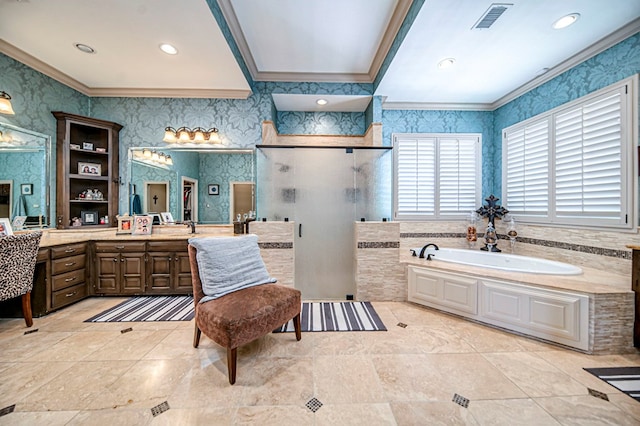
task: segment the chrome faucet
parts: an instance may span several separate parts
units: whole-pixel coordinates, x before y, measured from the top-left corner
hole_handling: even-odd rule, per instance
[[[424,258],[425,256],[424,257],[425,252],[428,247],[432,246],[436,249],[434,250],[439,250],[439,248],[436,244],[432,243],[428,243],[430,244],[426,244],[421,250],[419,256],[419,258]],[[432,260],[431,257],[431,256],[435,254],[429,253],[428,252],[426,260]]]
[[[196,226],[195,228],[196,222],[194,221],[185,221],[184,224],[191,227],[191,234],[195,234],[196,232]]]

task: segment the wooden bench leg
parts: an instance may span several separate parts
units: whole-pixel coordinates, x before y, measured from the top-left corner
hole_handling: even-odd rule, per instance
[[[235,383],[236,379],[237,356],[237,348],[227,348],[227,358],[228,370],[229,382],[232,386]]]
[[[196,323],[194,333],[193,347],[195,348],[198,348],[199,342],[201,335],[201,331]]]
[[[298,314],[293,318],[296,340],[299,341],[301,340],[301,314]]]
[[[26,324],[27,327],[31,327],[33,325],[32,314],[31,304],[30,297],[30,292],[26,292],[28,293],[22,295],[22,306],[23,314]]]

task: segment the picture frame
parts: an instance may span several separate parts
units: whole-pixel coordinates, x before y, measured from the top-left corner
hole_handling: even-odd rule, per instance
[[[151,235],[153,223],[153,218],[148,215],[133,215],[133,222],[132,235]]]
[[[79,144],[70,143],[72,144],[69,145],[70,149],[80,150],[81,148]]]
[[[4,237],[8,236],[13,235],[13,232],[9,218],[0,218],[0,237]]]
[[[219,184],[209,184],[208,187],[208,195],[219,195]]]
[[[21,195],[33,195],[33,184],[22,184],[20,185],[21,191]]]
[[[95,163],[82,162],[78,162],[78,174],[81,175],[97,176],[101,176],[101,164]]]
[[[24,228],[27,217],[28,216],[15,216],[13,221],[12,224],[12,228],[16,230],[20,230]]]
[[[128,215],[124,215],[122,216],[118,216],[118,227],[116,233],[116,235],[130,234],[132,233],[133,223],[133,217],[132,217]]]
[[[98,211],[81,211],[81,217],[82,225],[95,225],[99,224],[99,222]]]
[[[167,224],[171,224],[175,223],[174,219],[171,212],[161,212],[160,215],[163,223]]]
[[[93,151],[94,149],[94,144],[90,142],[83,142],[82,146],[84,150],[88,150]]]

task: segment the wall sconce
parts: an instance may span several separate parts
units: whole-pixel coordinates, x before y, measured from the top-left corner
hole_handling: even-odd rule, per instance
[[[10,115],[14,115],[15,113],[12,107],[11,101],[11,96],[7,93],[3,91],[0,91],[0,113]]]
[[[207,130],[203,128],[199,127],[192,129],[185,127],[178,128],[177,130],[171,127],[166,127],[163,141],[170,143],[186,143],[190,142],[199,143],[219,143],[220,141],[217,128],[211,128]]]
[[[141,161],[155,165],[169,166],[173,165],[173,161],[170,155],[167,155],[161,152],[147,148],[145,148],[141,151],[134,151],[134,157],[140,159]]]

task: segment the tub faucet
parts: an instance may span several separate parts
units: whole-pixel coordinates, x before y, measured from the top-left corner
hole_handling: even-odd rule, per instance
[[[419,258],[424,258],[425,256],[424,257],[425,252],[428,247],[432,246],[436,249],[434,250],[439,250],[439,248],[436,244],[432,243],[428,243],[430,244],[426,244],[421,250],[419,256]],[[426,260],[432,260],[431,257],[434,254],[428,252]]]

